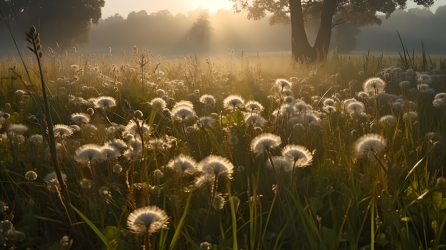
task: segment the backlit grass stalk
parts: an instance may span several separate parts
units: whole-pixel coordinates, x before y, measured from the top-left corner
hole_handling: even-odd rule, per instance
[[[69,218],[71,223],[76,223],[76,219],[73,212],[71,208],[71,202],[69,194],[61,173],[58,163],[56,149],[56,144],[54,135],[53,126],[49,105],[46,93],[46,88],[44,80],[41,62],[41,59],[43,55],[40,50],[42,47],[40,44],[40,35],[33,25],[28,33],[26,33],[27,37],[27,40],[31,46],[27,46],[33,53],[36,56],[39,68],[42,87],[42,96],[43,94],[45,113],[49,138],[50,139],[49,144],[52,160],[57,177],[58,181],[60,185],[64,200],[65,200]]]

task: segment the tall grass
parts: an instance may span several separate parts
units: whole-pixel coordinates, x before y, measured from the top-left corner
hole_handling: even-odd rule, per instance
[[[406,52],[400,58],[369,54],[356,57],[331,54],[325,62],[305,63],[294,62],[290,57],[237,56],[230,49],[228,57],[188,58],[164,58],[136,48],[129,56],[91,55],[81,51],[74,55],[54,48],[23,58],[23,64],[13,57],[5,57],[0,63],[1,82],[0,201],[2,249],[137,249],[144,245],[148,249],[410,249],[444,248],[446,242],[446,181],[442,172],[445,162],[444,137],[446,133],[446,93],[445,68],[436,69],[427,52],[419,58]],[[281,143],[257,152],[251,141],[267,132],[279,136]],[[297,145],[308,149],[308,153],[291,157],[281,151],[288,145]],[[243,100],[258,101],[264,107],[255,112],[244,105]],[[30,83],[36,83],[32,89],[25,89],[22,80],[28,69]],[[366,80],[376,76],[385,83],[383,89]],[[244,97],[229,104],[223,102],[230,94]],[[44,110],[56,125],[41,122]],[[206,94],[212,96],[205,101],[199,99]]]

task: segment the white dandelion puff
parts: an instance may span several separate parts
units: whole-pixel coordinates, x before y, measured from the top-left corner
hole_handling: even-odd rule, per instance
[[[261,113],[264,109],[263,105],[256,101],[248,101],[245,105],[245,107],[248,112],[255,113]]]
[[[186,174],[193,175],[196,171],[197,173],[197,163],[192,157],[181,154],[173,160],[170,161],[167,165],[167,167],[174,170],[175,171],[179,172],[181,175]]]
[[[168,229],[168,219],[169,219],[167,215],[164,211],[159,208],[155,206],[149,206],[137,209],[130,214],[127,221],[127,225],[130,230],[134,233],[138,234],[147,233],[151,234],[156,232],[162,229]]]
[[[273,134],[265,133],[254,138],[251,143],[251,148],[254,153],[259,154],[266,152],[267,152],[273,148],[278,147],[281,143],[281,138],[278,136]]]
[[[219,156],[211,155],[210,155],[198,163],[197,169],[202,172],[206,174],[212,174],[216,176],[224,176],[230,179],[233,172],[233,164],[228,160],[225,158]]]
[[[297,145],[287,145],[282,151],[282,156],[286,159],[291,160],[289,161],[294,162],[295,166],[300,167],[304,167],[312,164],[313,156],[307,148],[303,146]]]
[[[356,151],[358,155],[367,155],[371,153],[374,154],[378,154],[385,149],[386,145],[387,147],[386,141],[383,137],[377,134],[366,134],[358,139],[355,144],[355,151]]]
[[[226,109],[233,109],[243,107],[244,103],[244,99],[242,97],[235,95],[231,95],[226,98],[225,98],[223,102],[225,110]]]

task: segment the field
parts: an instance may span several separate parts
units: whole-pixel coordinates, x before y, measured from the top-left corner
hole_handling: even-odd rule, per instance
[[[268,56],[235,54],[231,49],[226,56],[206,57],[166,58],[153,54],[146,49],[133,47],[131,54],[115,54],[92,55],[79,51],[65,53],[58,48],[44,49],[39,57],[39,42],[32,30],[28,35],[32,51],[17,57],[5,57],[0,62],[0,161],[0,249],[287,249],[441,249],[446,245],[446,183],[443,170],[445,165],[446,107],[445,61],[424,54],[414,58],[407,54],[400,56],[360,55],[351,57],[330,53],[326,61],[314,63],[292,61],[289,55]]]

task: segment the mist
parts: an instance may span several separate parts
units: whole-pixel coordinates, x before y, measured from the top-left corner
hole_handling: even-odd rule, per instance
[[[86,30],[86,35],[82,42],[75,45],[81,54],[98,53],[96,54],[108,53],[110,46],[113,54],[117,56],[123,53],[131,53],[132,46],[151,51],[155,55],[159,54],[165,56],[184,56],[194,54],[201,56],[218,55],[228,55],[228,48],[240,54],[242,50],[246,53],[289,53],[291,49],[291,25],[269,25],[267,17],[259,21],[248,20],[245,13],[235,13],[222,9],[211,16],[207,10],[199,9],[186,14],[173,15],[167,10],[149,14],[145,11],[132,12],[126,18],[117,14],[99,21],[97,25],[91,25],[90,29]],[[349,23],[336,26],[333,31],[330,49],[337,48],[339,53],[355,53],[367,51],[381,53],[396,53],[402,50],[397,31],[399,32],[408,49],[420,52],[422,40],[430,54],[446,54],[446,33],[442,32],[443,26],[446,21],[446,6],[441,6],[434,13],[427,9],[416,8],[405,11],[399,9],[388,19],[381,15],[382,26],[356,27]],[[0,55],[4,55],[14,53],[11,40],[2,28],[0,32],[1,42]],[[310,43],[314,42],[318,27],[317,23],[307,26],[307,31]],[[44,47],[54,47],[56,44],[44,44]],[[23,39],[19,36],[17,40]]]

